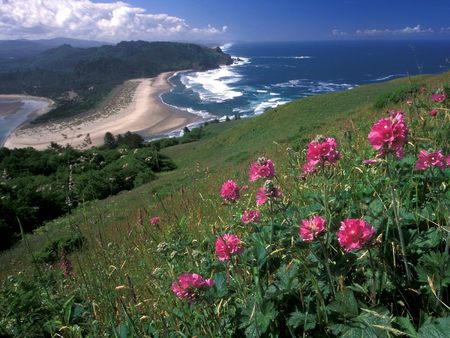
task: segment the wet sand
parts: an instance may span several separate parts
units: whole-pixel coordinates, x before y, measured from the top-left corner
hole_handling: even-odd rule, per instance
[[[82,116],[56,122],[51,122],[35,126],[27,125],[15,130],[5,141],[5,147],[12,148],[32,147],[38,149],[46,149],[52,141],[64,146],[69,143],[72,147],[83,148],[103,144],[105,132],[109,132],[115,135],[124,133],[128,131],[138,133],[145,137],[152,136],[162,136],[172,131],[180,129],[189,124],[202,121],[201,117],[171,107],[163,103],[160,98],[161,94],[170,90],[171,86],[168,80],[174,72],[165,72],[153,78],[137,79],[126,81],[119,90],[114,93],[103,105],[96,110]]]

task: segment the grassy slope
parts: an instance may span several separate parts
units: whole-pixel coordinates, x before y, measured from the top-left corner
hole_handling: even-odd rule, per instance
[[[69,216],[54,221],[27,238],[28,250],[24,243],[0,255],[0,278],[29,266],[28,253],[40,249],[46,242],[64,234],[79,229],[88,237],[90,249],[99,241],[124,242],[123,234],[132,230],[140,212],[147,218],[146,212],[151,208],[150,214],[165,214],[166,220],[175,222],[182,216],[190,213],[189,204],[203,194],[216,194],[219,188],[218,184],[229,177],[245,177],[249,161],[262,154],[266,153],[275,159],[284,157],[286,146],[291,146],[301,142],[302,146],[312,136],[322,133],[329,135],[339,135],[351,120],[372,122],[379,113],[372,111],[373,102],[379,95],[391,92],[403,84],[410,82],[418,83],[432,81],[434,85],[449,79],[450,73],[433,76],[424,76],[394,80],[389,82],[358,87],[352,90],[306,98],[271,110],[260,116],[254,118],[210,125],[205,130],[205,137],[197,142],[167,148],[162,151],[174,159],[179,168],[175,171],[162,174],[158,180],[138,188],[101,201],[87,203]],[[181,187],[183,191],[191,189],[195,194],[190,202],[186,200],[178,194],[171,194]],[[204,217],[210,214],[211,220],[218,215],[206,207],[202,211]]]

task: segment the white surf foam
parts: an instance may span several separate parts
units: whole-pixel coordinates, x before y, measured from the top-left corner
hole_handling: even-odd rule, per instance
[[[382,77],[371,80],[373,82],[382,81],[397,77],[402,77],[408,75],[406,74],[392,74]]]
[[[291,101],[286,100],[282,100],[278,98],[274,98],[276,99],[269,99],[269,100],[258,103],[253,109],[254,115],[259,115],[263,113],[268,109],[270,108],[274,108],[280,105],[288,103],[289,102]]]
[[[321,93],[332,92],[342,90],[351,89],[358,86],[354,84],[342,83],[338,83],[322,81],[316,81],[304,79],[294,79],[286,82],[275,84],[271,86],[274,88],[296,88],[301,89],[307,93]]]

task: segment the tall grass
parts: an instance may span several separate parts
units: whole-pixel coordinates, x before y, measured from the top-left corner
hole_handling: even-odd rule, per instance
[[[91,203],[49,226],[50,233],[63,224],[69,232],[82,235],[88,239],[84,248],[69,255],[74,267],[74,276],[63,277],[56,266],[48,268],[33,290],[49,305],[46,313],[38,313],[35,323],[41,323],[45,332],[67,336],[229,336],[236,335],[259,336],[335,336],[364,334],[370,336],[414,335],[443,330],[448,309],[448,209],[449,199],[447,187],[449,169],[416,172],[414,165],[418,151],[424,148],[441,149],[448,155],[448,107],[441,105],[437,117],[430,117],[429,87],[422,93],[412,93],[412,106],[396,102],[390,108],[405,109],[411,133],[404,160],[389,163],[394,174],[387,176],[386,161],[366,168],[361,162],[376,155],[366,140],[370,125],[385,113],[373,110],[373,102],[377,96],[395,88],[399,81],[298,101],[254,119],[236,121],[229,124],[209,126],[206,137],[199,141],[166,149],[165,153],[174,158],[180,169],[173,173],[166,173],[156,182],[98,203]],[[276,182],[284,196],[261,207],[262,218],[259,224],[243,225],[240,218],[245,209],[254,208],[257,188],[263,183],[248,183],[248,165],[262,154],[276,162]],[[318,133],[338,139],[342,160],[318,173],[301,178],[307,144]],[[335,234],[343,218],[362,218],[378,229],[372,244],[355,253],[346,253],[339,246]],[[178,300],[169,289],[172,283],[183,272],[194,272],[215,280],[215,287],[200,292],[195,303]],[[0,311],[8,314],[8,301],[20,298],[23,306],[13,311],[31,311],[33,302],[26,302],[27,278],[24,274],[7,279],[1,296]],[[327,219],[327,231],[322,242],[306,243],[298,235],[299,221],[315,214],[320,214]],[[218,261],[214,254],[214,242],[223,233],[236,233],[241,239],[246,251],[225,262]],[[240,185],[249,185],[237,203],[224,203],[219,195],[221,183],[232,178]],[[394,223],[394,211],[398,214],[407,242],[408,267],[413,271],[412,281],[405,279],[399,240]],[[0,325],[8,332],[27,334],[35,325],[24,326],[22,321],[9,316]],[[412,79],[440,86],[448,78],[448,74],[439,77]],[[159,216],[161,221],[158,227],[148,224],[152,216]],[[398,197],[393,201],[391,186]]]

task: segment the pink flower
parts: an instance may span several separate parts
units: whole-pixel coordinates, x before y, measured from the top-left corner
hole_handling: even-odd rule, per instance
[[[303,167],[303,171],[304,175],[306,175],[315,171],[316,170],[316,166],[317,162],[315,161],[311,161],[306,163],[305,163]]]
[[[207,287],[211,287],[215,284],[214,280],[210,279],[204,279],[201,275],[194,273],[184,273],[179,276],[176,281],[172,282],[171,288],[174,294],[180,299],[187,299],[192,302],[193,302],[199,293],[199,290],[203,289]]]
[[[431,114],[429,115],[433,117],[437,116],[438,110],[436,109],[432,109],[429,114]]]
[[[273,162],[269,159],[263,158],[265,157],[261,157],[255,162],[254,162],[250,165],[249,176],[249,180],[253,182],[260,178],[270,179],[274,177],[275,175],[275,168]]]
[[[307,154],[306,156],[307,162],[304,166],[303,171],[305,175],[309,173],[314,172],[318,164],[325,164],[327,165],[336,163],[341,157],[340,153],[337,149],[337,143],[335,139],[329,137],[325,137],[318,135],[315,140],[311,141],[308,145]]]
[[[340,243],[341,247],[348,251],[362,248],[366,242],[370,240],[376,231],[374,227],[370,224],[361,219],[347,219],[342,222],[337,234],[339,243]]]
[[[259,210],[253,209],[249,209],[251,210],[245,210],[242,215],[241,218],[242,222],[245,224],[254,223],[258,223],[260,219],[260,214]]]
[[[318,136],[315,140],[311,141],[308,146],[307,155],[307,162],[311,162],[311,163],[323,161],[324,162],[328,162],[331,164],[335,162],[340,159],[340,154],[337,150],[337,144],[335,139],[333,138]]]
[[[448,156],[447,154],[446,161],[446,165],[449,166],[450,166],[450,153]]]
[[[159,224],[160,218],[157,216],[154,217],[150,219],[150,224],[154,226],[159,226]]]
[[[224,182],[221,188],[221,196],[224,200],[233,202],[239,199],[240,195],[239,194],[239,187],[233,180],[229,180],[225,182]]]
[[[435,102],[437,102],[441,103],[445,101],[446,99],[446,94],[444,93],[438,93],[431,95],[430,99]]]
[[[373,159],[363,160],[363,164],[368,165],[372,165],[380,162],[380,159],[375,158]]]
[[[420,151],[420,152],[418,156],[418,160],[416,162],[416,167],[415,165],[416,170],[425,170],[430,167],[433,166],[437,167],[442,170],[444,170],[446,166],[446,160],[444,156],[441,151],[442,150],[439,150],[435,152],[429,152],[425,150]]]
[[[224,261],[230,259],[231,255],[237,254],[243,252],[244,248],[241,243],[240,239],[236,235],[232,234],[225,234],[220,236],[216,239],[215,246],[215,253],[219,260]]]
[[[72,276],[73,274],[73,267],[71,262],[67,257],[64,250],[62,250],[61,254],[60,263],[60,267],[63,272],[63,275],[66,276]]]
[[[279,188],[274,186],[273,182],[271,180],[267,180],[264,185],[264,186],[259,188],[256,194],[256,204],[259,206],[264,204],[267,202],[268,198],[279,198],[283,195],[282,194]]]
[[[206,279],[205,280],[205,285],[209,287],[213,287],[215,284],[215,280],[210,278]]]
[[[368,136],[369,141],[374,149],[379,151],[382,156],[389,151],[395,153],[398,158],[403,157],[403,148],[407,141],[408,129],[404,120],[403,112],[398,112],[392,111],[389,118],[382,118],[372,126],[371,130]]]
[[[313,218],[303,220],[301,221],[300,226],[299,233],[303,240],[306,241],[311,241],[318,235],[324,231],[325,229],[326,220],[323,218],[319,216],[316,215],[312,217]]]

